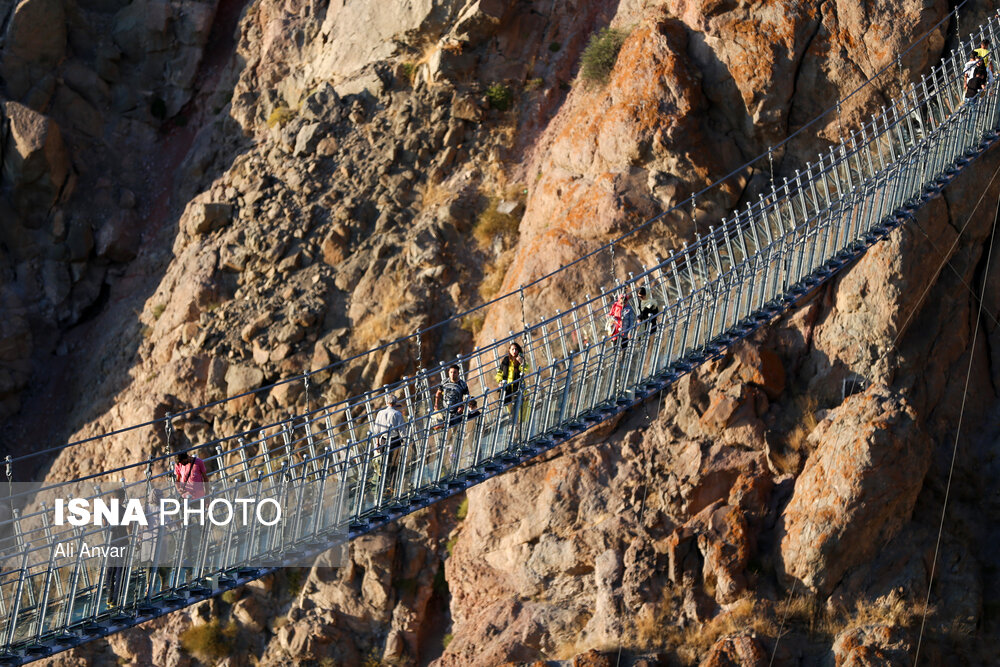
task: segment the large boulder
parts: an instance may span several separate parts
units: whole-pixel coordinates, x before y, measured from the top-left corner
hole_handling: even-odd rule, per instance
[[[809,439],[818,448],[807,461],[781,519],[779,556],[786,581],[798,580],[805,588],[827,596],[848,570],[873,558],[909,519],[930,463],[932,442],[918,425],[913,411],[902,397],[881,386],[874,386],[865,392],[850,397],[815,428]]]
[[[98,230],[95,240],[97,254],[115,262],[126,262],[132,259],[137,255],[141,241],[141,232],[138,219],[131,211],[123,210],[111,215]]]
[[[734,635],[719,639],[712,647],[704,660],[700,663],[700,667],[763,667],[769,664],[768,655],[757,639],[750,635]]]
[[[9,124],[10,141],[6,145],[3,156],[3,172],[4,184],[12,189],[14,203],[19,212],[27,218],[37,218],[45,215],[58,198],[70,171],[70,163],[59,126],[51,119],[17,102],[9,101],[3,105],[3,114]]]
[[[905,629],[888,625],[873,624],[846,629],[838,635],[833,645],[833,650],[836,667],[907,667],[913,663],[913,654],[914,644],[909,632]]]
[[[21,99],[30,91],[33,85],[41,80],[58,64],[65,54],[67,40],[66,11],[62,0],[21,0],[14,9],[4,37],[4,46],[0,60],[0,75],[5,81],[9,94],[14,98]]]

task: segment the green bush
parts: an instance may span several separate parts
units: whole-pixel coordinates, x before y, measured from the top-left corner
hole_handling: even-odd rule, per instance
[[[549,51],[555,53],[561,51],[561,45],[559,42],[553,41],[548,46]]]
[[[285,569],[288,585],[288,590],[291,596],[297,596],[301,590],[304,583],[304,579],[303,570],[299,568],[289,568]]]
[[[491,108],[501,111],[507,111],[511,106],[513,102],[513,94],[509,87],[501,83],[494,83],[486,90],[486,98]]]
[[[457,510],[456,515],[456,519],[459,521],[463,521],[467,517],[468,511],[468,497],[463,498]]]
[[[625,31],[605,27],[593,34],[583,52],[581,59],[582,63],[581,72],[584,79],[593,83],[605,83],[617,60],[618,55],[627,35]]]
[[[400,73],[407,83],[412,84],[414,78],[417,70],[417,65],[413,62],[403,62],[400,67]]]

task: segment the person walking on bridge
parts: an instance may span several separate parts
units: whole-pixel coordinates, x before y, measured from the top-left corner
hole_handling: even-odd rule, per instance
[[[974,54],[981,58],[987,70],[987,84],[992,83],[995,73],[994,66],[990,57],[990,42],[985,38],[980,41],[980,47],[974,50]]]
[[[982,58],[974,52],[970,56],[964,67],[965,84],[965,99],[968,100],[975,98],[978,94],[986,85],[988,81],[988,73]]]
[[[655,317],[660,312],[660,304],[652,293],[644,286],[640,286],[636,293],[637,297],[638,319],[639,322],[647,322],[646,327],[646,332],[651,336],[655,334],[657,323]]]
[[[467,383],[460,378],[461,369],[457,363],[448,368],[448,378],[436,391],[434,399],[434,411],[443,409],[446,411],[441,420],[441,426],[451,426],[461,423],[464,415],[471,419],[479,415],[475,399],[469,398],[470,394]]]
[[[178,496],[193,507],[204,504],[208,475],[204,461],[197,457],[191,456],[186,450],[176,454],[174,470],[174,483]],[[184,522],[182,539],[184,545],[182,555],[181,583],[185,583],[197,567],[204,530],[203,514],[193,513]],[[200,501],[195,504],[190,501]]]
[[[611,338],[619,340],[621,349],[627,349],[630,335],[636,323],[636,316],[635,311],[630,301],[627,291],[622,290],[613,304],[608,314],[608,330]]]
[[[390,393],[386,396],[384,408],[378,412],[374,420],[373,431],[376,447],[372,454],[378,452],[385,474],[385,495],[392,495],[400,463],[399,461],[406,422],[399,407],[399,400],[395,394]]]
[[[522,345],[512,341],[509,346],[508,353],[500,362],[496,375],[496,379],[500,388],[503,405],[507,406],[508,413],[512,411],[511,402],[515,407],[520,413],[520,419],[524,419],[528,410],[521,392],[522,378],[530,370],[524,359]],[[516,407],[520,401],[520,408]]]

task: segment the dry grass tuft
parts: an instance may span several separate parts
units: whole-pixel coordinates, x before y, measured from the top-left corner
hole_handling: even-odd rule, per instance
[[[474,337],[477,336],[484,326],[485,316],[479,311],[465,316],[460,320],[460,328],[469,333]]]
[[[403,288],[405,281],[399,280],[397,282],[402,288],[387,291],[377,313],[369,315],[356,324],[352,335],[359,346],[365,346],[366,349],[394,339],[401,333],[397,329],[402,322],[407,319],[400,314],[401,309],[410,302],[407,290]]]
[[[493,262],[488,263],[485,269],[483,279],[480,284],[479,291],[480,296],[484,301],[488,301],[495,297],[500,292],[506,273],[514,258],[514,253],[512,249],[503,253]]]
[[[796,452],[801,452],[807,449],[807,441],[808,437],[818,424],[815,414],[819,408],[818,400],[813,394],[803,393],[797,396],[794,402],[794,409],[799,416],[796,424],[786,435],[786,446]]]
[[[679,658],[687,665],[694,665],[723,637],[736,634],[753,633],[759,636],[776,636],[778,627],[769,611],[769,606],[760,602],[751,596],[747,596],[730,605],[729,609],[703,624],[690,626],[672,638]]]
[[[270,114],[266,122],[268,127],[272,128],[276,126],[284,127],[296,115],[296,111],[286,106],[278,106]]]
[[[796,395],[795,399],[784,411],[781,422],[775,430],[783,435],[776,443],[772,443],[768,453],[772,465],[780,473],[798,474],[806,457],[810,452],[808,438],[817,425],[816,413],[819,407],[818,399],[812,395],[804,392]]]
[[[894,590],[889,595],[881,597],[873,601],[862,599],[858,601],[853,615],[846,620],[840,631],[868,625],[884,625],[894,627],[911,627],[921,620],[926,610],[928,616],[932,616],[935,610],[933,606],[927,607],[923,601],[913,600],[908,600]]]
[[[223,628],[217,618],[207,623],[193,625],[181,633],[180,642],[185,651],[203,661],[214,662],[231,654],[235,646],[237,637],[239,633],[239,626],[232,621]]]
[[[482,248],[490,248],[498,236],[502,239],[504,248],[510,248],[516,243],[519,233],[520,218],[516,216],[499,212],[497,208],[501,200],[495,196],[489,198],[487,206],[479,216],[473,228],[473,236]]]
[[[421,210],[426,210],[432,207],[441,205],[446,203],[457,197],[457,194],[452,190],[446,187],[441,183],[435,183],[428,180],[421,195]]]

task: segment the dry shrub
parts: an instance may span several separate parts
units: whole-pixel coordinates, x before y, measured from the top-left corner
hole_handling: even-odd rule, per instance
[[[933,607],[927,607],[923,601],[909,600],[894,591],[873,601],[859,598],[853,615],[847,619],[840,631],[868,625],[883,625],[893,627],[910,627],[920,622],[926,610],[928,616],[932,616],[935,612]]]
[[[749,595],[731,604],[729,609],[703,624],[689,626],[675,640],[680,640],[676,647],[678,656],[685,664],[694,665],[722,638],[726,636],[753,633],[759,636],[777,636],[778,628],[766,606]]]
[[[695,623],[683,628],[676,624],[676,611],[681,603],[679,595],[675,590],[670,600],[665,600],[663,607],[655,613],[643,613],[637,619],[635,625],[635,645],[645,650],[653,647],[674,651],[682,665],[696,665],[712,647],[723,637],[750,633],[760,636],[775,637],[778,629],[769,603],[762,602],[749,595],[731,604],[728,609],[704,623]]]
[[[455,192],[441,183],[435,183],[428,180],[421,195],[421,210],[426,210],[432,207],[444,204],[452,200],[457,196]]]
[[[296,115],[296,111],[282,105],[273,109],[266,122],[268,127],[273,129],[276,125],[283,127]]]
[[[792,451],[801,452],[807,449],[807,441],[808,437],[818,424],[815,414],[819,408],[818,399],[813,395],[808,393],[798,394],[794,401],[794,406],[798,419],[795,425],[786,435],[786,444]]]
[[[501,200],[495,196],[489,198],[487,206],[479,216],[473,228],[473,235],[481,247],[489,248],[497,237],[502,238],[504,248],[512,247],[518,239],[520,218],[516,216],[499,212],[497,208]]]
[[[187,653],[195,656],[203,661],[214,662],[232,654],[239,631],[238,624],[231,622],[223,628],[217,618],[209,622],[192,626],[182,632],[180,636],[180,643]]]
[[[484,326],[485,318],[481,311],[477,311],[461,318],[460,323],[460,328],[473,336],[477,336]]]
[[[797,474],[805,458],[810,452],[808,438],[817,425],[816,413],[819,407],[817,397],[807,393],[799,393],[786,411],[783,425],[779,425],[776,430],[785,432],[781,442],[770,448],[769,455],[772,465],[781,473]]]
[[[402,333],[396,329],[406,318],[401,316],[400,311],[408,302],[408,293],[406,289],[406,281],[398,276],[394,283],[397,287],[383,292],[384,298],[377,313],[372,314],[361,320],[354,328],[352,335],[354,342],[366,349],[377,346],[395,339]]]
[[[503,253],[493,262],[488,263],[478,290],[481,298],[485,301],[489,301],[499,293],[502,286],[505,275],[513,260],[514,256],[513,249]]]
[[[838,634],[838,623],[836,617],[823,606],[815,596],[806,594],[789,598],[776,606],[776,612],[784,619],[783,634],[787,634],[790,627],[798,628],[813,636],[818,634],[828,638]]]

